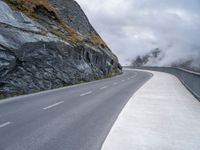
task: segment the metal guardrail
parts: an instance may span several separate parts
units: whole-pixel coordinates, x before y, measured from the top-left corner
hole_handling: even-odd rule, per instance
[[[200,73],[198,73],[194,72],[179,68],[165,67],[140,67],[138,68],[134,68],[137,69],[142,69],[146,70],[159,71],[169,73],[175,75],[185,86],[200,102]]]

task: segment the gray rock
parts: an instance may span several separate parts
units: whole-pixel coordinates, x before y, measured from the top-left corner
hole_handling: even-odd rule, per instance
[[[16,57],[10,53],[4,50],[0,50],[0,77],[2,78],[7,74],[8,74],[9,71],[11,71],[15,68],[16,64]]]
[[[121,73],[121,67],[115,55],[111,52],[109,48],[103,48],[93,44],[92,46],[90,42],[75,42],[64,40],[60,37],[52,33],[51,30],[55,29],[56,31],[63,30],[56,21],[52,21],[50,27],[48,23],[52,18],[45,19],[46,12],[42,14],[45,11],[40,11],[39,15],[41,15],[38,22],[32,20],[32,19],[21,12],[12,10],[5,2],[0,1],[0,11],[2,12],[0,15],[0,95],[9,96],[15,94],[24,94],[61,87],[87,81],[89,81],[103,78]],[[94,31],[87,18],[77,3],[71,0],[66,1],[58,0],[59,1],[49,0],[59,13],[61,18],[78,32],[80,32],[82,38],[86,34]],[[59,4],[63,1],[63,5]],[[71,24],[69,20],[73,20]]]
[[[95,31],[94,30],[94,29],[89,22],[88,19],[78,4],[73,0],[49,0],[49,1],[54,7],[57,11],[63,20],[77,31],[84,35],[90,34]]]
[[[41,26],[36,22],[30,19],[22,13],[21,12],[13,11],[7,4],[0,0],[0,24],[5,24],[19,28],[21,28],[27,30],[38,32],[42,32],[41,31],[42,28],[43,30],[45,29],[41,27],[43,26]]]

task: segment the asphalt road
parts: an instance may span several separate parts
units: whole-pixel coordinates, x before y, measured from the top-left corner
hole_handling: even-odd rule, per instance
[[[99,150],[101,147],[113,124],[121,111],[132,95],[151,77],[150,73],[130,71],[124,71],[124,74],[111,78],[89,83],[51,91],[38,94],[20,97],[8,100],[2,100],[0,103],[0,150]]]

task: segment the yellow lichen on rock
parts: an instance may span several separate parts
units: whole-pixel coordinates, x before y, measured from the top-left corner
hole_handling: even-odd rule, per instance
[[[97,45],[101,46],[103,48],[107,48],[107,45],[106,44],[100,36],[94,33],[90,35],[89,36],[89,37],[91,40],[92,41]]]
[[[57,17],[57,15],[53,7],[49,4],[48,0],[5,0],[6,2],[12,6],[12,8],[13,8],[24,13],[29,16],[36,17],[36,15],[34,13],[36,8],[38,7],[42,7],[46,9],[48,11],[54,14],[55,17]]]
[[[50,18],[56,22],[57,22],[58,27],[64,29],[68,33],[67,35],[60,30],[50,29],[51,33],[57,36],[66,41],[79,42],[81,42],[81,40],[80,36],[73,28],[66,24],[63,20],[59,18],[59,16],[55,10],[52,6],[48,1],[49,0],[4,0],[15,10],[20,11],[27,15],[28,16],[35,19],[42,19],[39,15],[37,11],[40,9],[43,9]],[[43,21],[45,21],[44,19]],[[51,28],[50,26],[49,28]]]

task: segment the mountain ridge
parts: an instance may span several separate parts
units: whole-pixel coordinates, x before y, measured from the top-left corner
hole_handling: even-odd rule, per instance
[[[0,0],[0,9],[2,13],[0,15],[0,59],[0,94],[5,96],[31,93],[37,91],[46,90],[88,81],[99,79],[116,75],[121,73],[121,65],[119,64],[117,56],[113,54],[109,48],[89,22],[87,17],[84,13],[79,5],[73,0],[63,1],[65,0]]]
[[[195,67],[194,63],[195,61],[193,59],[189,58],[181,60],[178,60],[174,62],[170,62],[170,63],[163,65],[164,64],[160,64],[164,58],[165,57],[165,53],[160,48],[157,48],[153,49],[149,52],[143,55],[140,55],[138,56],[134,59],[133,60],[131,64],[132,67],[137,67],[135,68],[142,67],[173,67],[185,69],[196,72],[200,72],[200,65],[199,67],[197,63]]]

